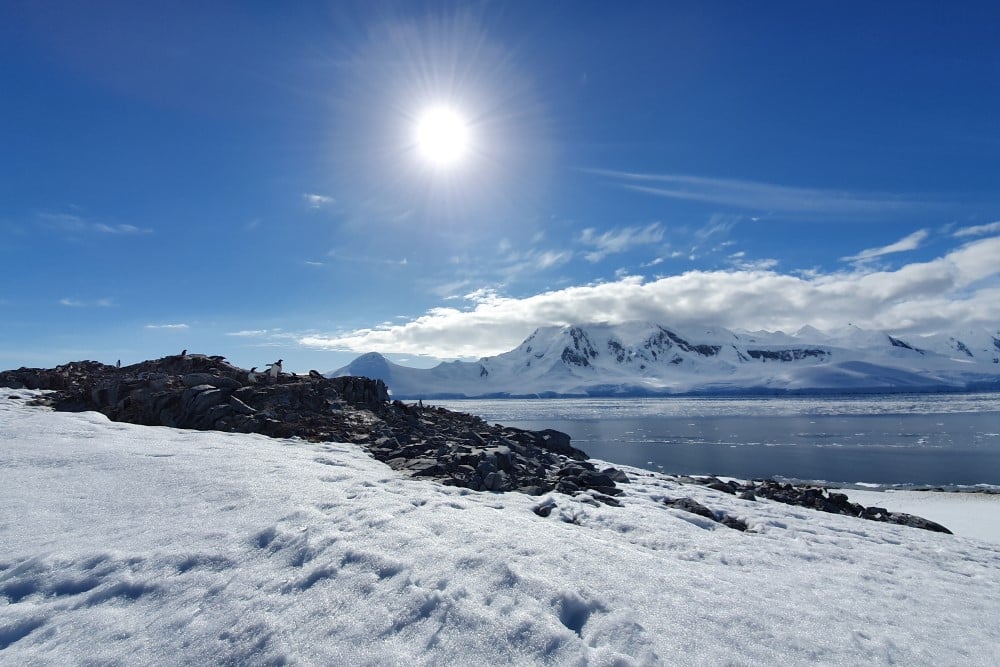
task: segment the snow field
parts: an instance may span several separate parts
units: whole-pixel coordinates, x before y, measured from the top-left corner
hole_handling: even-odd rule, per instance
[[[476,493],[401,476],[354,446],[111,423],[97,413],[62,414],[24,405],[31,392],[2,390],[0,396],[0,648],[1,664],[511,664],[606,665],[941,664],[992,665],[1000,661],[1000,548],[985,542],[830,515],[764,501],[752,503],[700,487],[683,487],[646,471],[632,470],[622,508],[596,506],[564,496]],[[661,504],[681,495],[747,520],[752,530],[745,534]],[[537,517],[531,509],[544,502],[556,503],[549,518]]]

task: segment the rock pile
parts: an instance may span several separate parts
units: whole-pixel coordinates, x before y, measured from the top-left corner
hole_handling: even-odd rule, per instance
[[[684,497],[676,499],[664,499],[664,504],[669,507],[698,515],[739,531],[744,533],[748,528],[746,522],[729,514],[719,511],[714,511],[702,504],[688,497]]]
[[[298,437],[312,441],[345,441],[364,446],[375,458],[412,475],[440,480],[444,484],[494,492],[515,491],[536,495],[554,491],[581,496],[611,505],[619,505],[617,484],[629,479],[614,467],[598,471],[583,452],[571,446],[569,435],[553,430],[531,431],[489,424],[480,418],[435,407],[425,408],[391,401],[383,381],[357,377],[324,378],[316,372],[306,376],[282,374],[276,379],[262,380],[216,356],[181,354],[120,368],[89,361],[69,363],[52,369],[20,369],[0,373],[0,386],[55,390],[38,401],[61,411],[98,410],[113,420],[146,425],[263,434],[275,437]]]
[[[699,477],[675,476],[675,480],[682,483],[696,484],[752,501],[763,498],[786,504],[810,508],[825,512],[908,526],[938,532],[951,534],[950,530],[940,524],[917,516],[899,512],[890,512],[883,508],[874,506],[865,507],[857,503],[850,502],[847,495],[827,488],[815,486],[797,486],[772,480],[758,480],[743,482],[732,480],[723,481],[715,477]]]

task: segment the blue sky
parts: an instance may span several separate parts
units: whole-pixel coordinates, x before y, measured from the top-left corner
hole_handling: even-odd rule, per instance
[[[362,352],[376,350],[414,366],[512,349],[538,325],[644,319],[668,325],[780,330],[852,324],[913,334],[1000,324],[1000,8],[996,3],[846,2],[550,2],[95,3],[9,2],[0,6],[0,203],[0,367],[45,366],[82,358],[129,363],[182,350],[223,355],[246,368],[283,358],[290,370],[335,369]],[[466,119],[469,141],[465,156],[446,168],[429,163],[413,139],[423,111],[445,105]]]

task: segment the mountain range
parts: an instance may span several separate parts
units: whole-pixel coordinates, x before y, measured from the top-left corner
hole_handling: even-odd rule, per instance
[[[357,375],[384,380],[395,398],[422,399],[520,397],[782,394],[787,393],[881,393],[888,392],[1000,390],[1000,332],[983,329],[954,333],[906,337],[850,326],[826,333],[807,326],[794,333],[733,331],[721,328],[680,329],[651,323],[596,324],[539,328],[513,350],[473,362],[461,361],[444,362],[428,370],[397,365],[376,352],[365,354],[327,376]]]

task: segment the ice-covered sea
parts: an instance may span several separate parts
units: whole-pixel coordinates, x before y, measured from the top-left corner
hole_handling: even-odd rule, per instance
[[[594,457],[628,465],[680,474],[711,474],[744,478],[779,477],[800,480],[821,480],[839,484],[952,487],[981,485],[1000,486],[1000,393],[822,397],[478,400],[440,402],[446,407],[477,414],[490,421],[528,428],[554,428],[571,434],[574,444]]]

